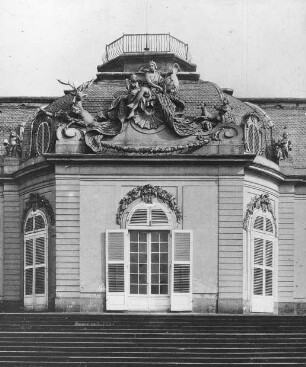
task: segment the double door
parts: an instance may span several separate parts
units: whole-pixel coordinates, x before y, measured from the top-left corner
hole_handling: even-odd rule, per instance
[[[46,309],[48,304],[47,291],[47,239],[45,234],[30,235],[25,239],[24,260],[24,305],[26,310],[30,310],[41,311]]]
[[[106,310],[156,311],[190,311],[192,307],[192,231],[184,230],[132,230],[110,230],[106,232]]]
[[[171,255],[171,250],[169,244],[169,231],[129,231],[129,257],[128,272],[129,276],[128,309],[132,310],[151,311],[164,311],[168,310],[170,306],[169,295],[169,275],[170,271],[169,252]]]

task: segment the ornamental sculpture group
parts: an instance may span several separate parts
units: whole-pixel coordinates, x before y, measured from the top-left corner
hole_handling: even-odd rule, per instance
[[[66,140],[85,140],[87,146],[97,153],[107,150],[116,151],[120,153],[157,154],[187,153],[209,143],[210,141],[236,137],[238,132],[228,99],[219,88],[220,101],[218,105],[210,106],[209,112],[205,100],[201,106],[201,112],[198,116],[186,117],[185,112],[185,103],[180,99],[178,73],[181,69],[177,63],[173,64],[168,71],[162,75],[155,62],[151,61],[148,66],[141,67],[138,72],[130,75],[126,82],[126,90],[117,91],[107,112],[101,110],[95,117],[83,107],[83,103],[86,91],[93,81],[86,82],[77,87],[73,84],[58,80],[61,84],[73,88],[67,92],[73,96],[71,106],[53,113],[48,108],[40,110],[36,116],[37,123],[46,119],[51,119],[53,124],[57,127],[57,139],[61,141]],[[123,131],[124,124],[130,124],[137,130],[155,133],[167,127],[179,137],[184,138],[193,136],[193,139],[183,139],[184,144],[173,146],[145,146],[145,140],[143,146],[123,146],[111,140]],[[11,131],[9,138],[4,141],[5,148],[8,156],[21,156],[22,133],[18,135],[15,131]],[[273,144],[275,159],[277,161],[288,158],[291,144],[286,133],[281,139]]]
[[[200,147],[212,140],[218,140],[221,129],[215,127],[220,124],[228,125],[234,123],[234,119],[231,113],[231,108],[227,99],[224,94],[220,105],[214,107],[214,112],[210,114],[204,102],[201,108],[202,112],[198,117],[186,118],[184,114],[185,104],[179,96],[179,82],[177,74],[181,70],[178,64],[173,64],[168,72],[162,76],[155,62],[151,61],[148,66],[141,67],[138,72],[131,75],[126,81],[126,89],[114,98],[109,109],[106,113],[102,111],[95,117],[83,108],[82,103],[85,96],[85,91],[93,81],[87,82],[78,87],[70,83],[59,82],[72,88],[69,93],[73,95],[73,102],[70,111],[61,111],[56,114],[57,119],[64,123],[59,127],[57,134],[59,140],[84,136],[86,144],[95,152],[99,152],[105,147],[128,152],[138,152],[157,153],[178,151]],[[160,127],[166,126],[180,137],[196,136],[194,141],[183,146],[146,148],[121,147],[115,144],[111,144],[110,139],[121,133],[125,123],[131,123],[140,129],[158,132]]]

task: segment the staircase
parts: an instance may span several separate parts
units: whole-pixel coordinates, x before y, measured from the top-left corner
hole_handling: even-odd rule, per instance
[[[74,366],[82,367],[97,366],[124,367],[139,366],[143,367],[152,366],[166,367],[173,366],[306,366],[306,316],[277,316],[209,315],[171,314],[167,315],[101,314],[85,314],[34,313],[30,314],[0,314],[0,366]]]

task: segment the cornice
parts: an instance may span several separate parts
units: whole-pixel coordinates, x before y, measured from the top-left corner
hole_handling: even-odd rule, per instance
[[[139,155],[119,156],[105,156],[97,154],[67,154],[58,154],[48,153],[44,155],[46,161],[56,164],[67,164],[65,163],[74,164],[100,164],[98,163],[117,165],[123,164],[128,165],[137,165],[154,163],[156,165],[171,165],[178,164],[182,165],[191,164],[203,164],[214,165],[218,164],[235,165],[247,165],[251,163],[255,156],[254,154],[234,155],[215,155],[203,156],[191,155],[169,156],[160,156],[156,157]]]

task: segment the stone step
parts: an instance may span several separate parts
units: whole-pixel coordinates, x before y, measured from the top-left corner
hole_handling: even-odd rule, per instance
[[[97,315],[71,314],[43,314],[0,314],[0,366],[59,366],[75,366],[79,367],[100,366],[120,367],[143,366],[163,366],[286,366],[306,366],[306,318],[302,317],[233,316],[159,315],[101,314]]]

